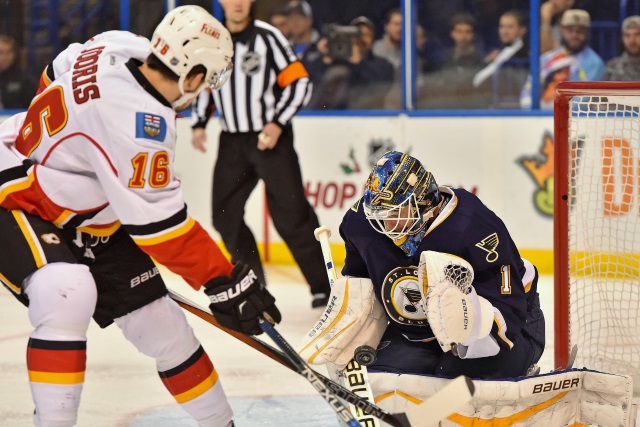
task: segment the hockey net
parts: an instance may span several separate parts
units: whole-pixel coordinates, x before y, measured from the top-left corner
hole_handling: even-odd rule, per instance
[[[640,385],[640,165],[640,125],[639,121],[640,83],[566,82],[558,86],[554,110],[555,203],[554,207],[555,355],[556,366],[566,366],[569,350],[575,343],[579,347],[575,366],[634,376],[635,389]]]

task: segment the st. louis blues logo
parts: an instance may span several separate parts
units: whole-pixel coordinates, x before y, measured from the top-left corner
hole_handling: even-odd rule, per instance
[[[383,299],[383,304],[388,314],[395,322],[406,325],[424,326],[429,325],[421,302],[422,296],[418,282],[417,275],[417,267],[413,266],[407,267],[399,267],[394,269],[388,273],[382,285],[381,292]]]
[[[149,113],[137,112],[136,115],[136,137],[139,138],[151,139],[157,141],[164,141],[167,129],[166,123],[163,117]]]

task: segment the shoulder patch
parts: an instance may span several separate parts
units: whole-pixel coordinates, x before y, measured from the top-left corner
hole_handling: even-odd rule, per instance
[[[143,138],[161,142],[165,139],[167,128],[166,122],[164,118],[160,116],[141,112],[136,112],[136,138]]]
[[[354,203],[356,204],[352,205],[351,210],[354,210],[352,211],[357,212],[359,207],[360,201],[363,199],[359,199]]]
[[[497,249],[499,242],[499,238],[497,232],[486,237],[479,242],[476,243],[475,246],[487,252],[486,261],[489,263],[495,262],[499,257],[499,255],[496,249]]]

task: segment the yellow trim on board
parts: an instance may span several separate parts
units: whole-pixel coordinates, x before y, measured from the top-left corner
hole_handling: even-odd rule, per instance
[[[553,275],[553,250],[548,250],[536,249],[530,250],[524,249],[520,249],[520,254],[534,265],[538,270],[539,274],[544,275]],[[276,264],[294,265],[295,262],[289,250],[284,242],[274,242],[269,244],[269,264]],[[331,249],[336,266],[342,266],[346,253],[343,245],[338,243],[331,243]],[[264,260],[264,249],[262,244],[258,245]]]

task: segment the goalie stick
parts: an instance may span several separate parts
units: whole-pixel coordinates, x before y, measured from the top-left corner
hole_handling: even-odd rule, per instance
[[[395,427],[437,427],[440,419],[445,418],[453,413],[472,398],[474,388],[472,382],[468,378],[461,376],[455,379],[435,395],[404,413],[398,413],[392,414],[359,396],[337,383],[315,371],[316,377],[339,398],[359,408],[365,413],[370,414],[383,421]],[[168,294],[180,307],[229,334],[293,371],[306,377],[287,355],[260,339],[231,330],[220,325],[208,309],[170,289]]]
[[[370,385],[366,366],[359,363],[362,359],[354,355],[355,357],[349,362],[344,370],[338,370],[336,366],[332,364],[327,365],[327,368],[336,372],[338,376],[343,375],[346,388],[357,394],[370,402],[374,402],[373,394]],[[331,233],[330,227],[325,226],[320,226],[313,231],[316,238],[320,243],[330,284],[332,287],[337,278],[337,274],[333,260],[329,240]],[[374,427],[379,427],[379,423],[377,419],[366,415],[357,406],[352,406],[351,411],[360,423]],[[371,351],[371,362],[375,361],[375,350],[367,346],[366,347]],[[345,371],[348,371],[348,375],[345,375]],[[360,346],[360,350],[365,346]],[[366,349],[363,353],[367,354]]]

